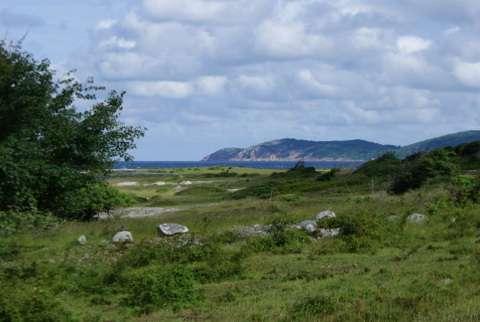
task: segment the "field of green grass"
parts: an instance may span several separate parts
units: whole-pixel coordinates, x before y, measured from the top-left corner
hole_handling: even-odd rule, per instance
[[[332,178],[325,178],[325,173],[308,171],[295,173],[238,168],[193,168],[189,169],[164,169],[114,172],[108,180],[111,185],[133,197],[133,207],[175,208],[172,212],[140,218],[120,217],[114,210],[112,218],[89,222],[60,222],[36,223],[27,228],[0,233],[0,321],[396,321],[480,321],[480,205],[473,203],[460,205],[452,201],[449,184],[434,181],[421,188],[402,195],[388,195],[386,182],[341,171]],[[332,209],[338,217],[317,223],[324,228],[342,228],[340,236],[324,239],[293,228],[293,224],[313,218],[319,211]],[[191,231],[187,235],[167,238],[157,236],[157,226],[162,223],[185,224]],[[245,237],[236,233],[239,228],[256,224],[272,225],[270,233],[261,236]],[[130,244],[116,245],[111,242],[113,234],[121,230],[130,230],[135,241]],[[415,224],[406,219],[412,212],[427,215],[427,222]],[[80,235],[86,235],[87,243],[81,246],[77,241]]]

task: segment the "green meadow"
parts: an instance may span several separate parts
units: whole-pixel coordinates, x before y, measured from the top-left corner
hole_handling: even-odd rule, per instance
[[[3,222],[0,244],[0,320],[6,321],[480,321],[480,247],[478,243],[480,224],[480,205],[473,201],[458,202],[459,189],[454,181],[441,179],[430,180],[418,188],[402,194],[389,193],[390,178],[371,175],[368,167],[355,172],[345,170],[332,172],[303,168],[288,171],[224,168],[164,169],[113,172],[108,179],[109,184],[129,196],[130,206],[140,211],[147,208],[161,209],[168,208],[169,212],[132,218],[124,217],[116,210],[111,211],[109,218],[87,222],[63,221],[46,216],[10,215],[9,220]],[[297,229],[293,225],[329,209],[336,213],[336,218],[317,221],[319,228],[341,228],[340,236],[324,237]],[[189,227],[189,234],[168,237],[158,236],[157,226],[162,223],[177,223]],[[134,243],[112,244],[112,235],[121,230],[131,231]],[[257,224],[269,227],[265,234],[246,236],[238,232],[243,228]],[[413,212],[425,215],[426,220],[419,224],[408,219]],[[462,171],[457,177],[474,179],[472,172]],[[87,238],[83,246],[77,240],[82,234]],[[379,174],[382,167],[374,163]]]

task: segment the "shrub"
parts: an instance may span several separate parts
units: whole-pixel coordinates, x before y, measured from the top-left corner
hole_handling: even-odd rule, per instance
[[[339,171],[338,169],[332,169],[320,175],[317,179],[319,181],[329,181],[333,180]]]
[[[480,203],[480,177],[459,176],[453,180],[453,183],[450,189],[450,194],[453,201],[458,204],[463,206],[469,203]]]
[[[311,318],[320,317],[335,313],[337,306],[335,301],[330,297],[323,295],[316,295],[318,296],[307,297],[297,301],[291,309],[290,316],[295,320],[304,320],[307,318]]]
[[[387,153],[382,156],[374,160],[367,162],[355,171],[356,174],[362,174],[368,177],[383,177],[387,178],[392,176],[398,170],[402,163],[400,159],[398,159],[394,153]]]
[[[212,250],[210,252],[210,256],[206,257],[206,260],[195,265],[194,269],[195,277],[201,282],[216,282],[235,277],[239,277],[243,273],[242,260],[243,258],[242,253],[224,251],[217,246]]]
[[[170,307],[175,309],[179,309],[190,305],[196,302],[199,298],[199,292],[195,285],[194,275],[191,269],[183,265],[164,265],[160,266],[154,266],[134,271],[129,274],[126,278],[126,290],[128,293],[127,304],[144,313],[152,312],[156,309]]]
[[[7,287],[3,286],[0,296],[0,321],[8,322],[25,321],[47,322],[70,321],[75,321],[71,313],[63,307],[61,303],[51,294],[45,290],[33,286],[27,287]]]
[[[72,191],[66,194],[64,199],[59,206],[59,211],[67,218],[73,218],[87,220],[91,219],[100,212],[108,212],[116,207],[123,207],[131,205],[134,201],[132,197],[113,188],[104,183],[98,183],[85,186],[76,191]]]
[[[273,221],[268,236],[262,237],[252,238],[248,240],[246,245],[242,249],[242,253],[247,254],[250,252],[269,252],[286,254],[287,253],[297,253],[301,252],[305,244],[310,243],[310,237],[303,231],[296,229],[289,228],[290,221],[281,218]]]
[[[341,228],[341,237],[345,243],[344,245],[346,250],[352,252],[373,250],[379,243],[390,244],[398,233],[398,229],[391,223],[376,215],[367,213],[359,213],[357,214],[343,214],[333,218],[318,223],[321,228]]]
[[[417,189],[424,185],[429,179],[439,178],[450,179],[453,175],[457,173],[459,168],[455,153],[448,149],[439,149],[426,154],[416,154],[402,161],[402,165],[399,169],[390,188],[390,192],[394,194],[401,194],[413,189]]]
[[[18,232],[33,230],[33,229],[40,230],[45,230],[50,229],[54,227],[60,223],[60,220],[50,214],[35,211],[25,212],[7,211],[1,212],[0,210],[0,236],[6,236],[11,235]]]

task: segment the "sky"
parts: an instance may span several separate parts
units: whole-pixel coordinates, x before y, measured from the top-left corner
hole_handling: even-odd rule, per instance
[[[24,47],[39,59],[48,58],[59,76],[74,68],[78,77],[85,80],[90,76],[112,89],[127,90],[127,95],[122,120],[128,124],[145,126],[149,129],[134,153],[137,160],[197,160],[222,147],[245,147],[262,142],[283,138],[318,140],[364,139],[377,142],[401,145],[453,132],[480,128],[480,0],[153,0],[0,0],[0,38],[10,40],[25,38]]]

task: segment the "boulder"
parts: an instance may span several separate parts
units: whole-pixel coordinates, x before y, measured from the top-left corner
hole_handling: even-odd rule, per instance
[[[407,222],[410,223],[417,224],[421,224],[427,221],[427,216],[419,213],[413,213],[407,217]]]
[[[319,229],[318,233],[320,238],[329,238],[338,236],[341,232],[341,228],[325,229],[321,228],[323,229]]]
[[[87,243],[87,239],[85,235],[81,235],[77,240],[80,245],[85,245]]]
[[[121,232],[117,232],[112,239],[113,242],[116,243],[129,243],[133,242],[133,238],[132,234],[128,231],[119,231]]]
[[[334,218],[336,217],[336,215],[333,211],[329,210],[325,210],[317,214],[315,218],[317,221],[325,219]]]
[[[316,221],[312,220],[305,220],[296,225],[295,227],[299,229],[302,229],[308,233],[314,233],[317,229],[317,225]]]
[[[160,224],[158,227],[158,231],[159,235],[164,236],[171,236],[179,234],[184,234],[189,232],[189,229],[185,226],[173,223],[163,223],[165,224]]]

